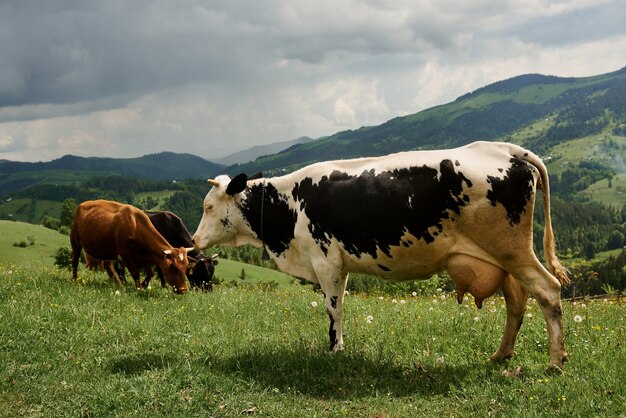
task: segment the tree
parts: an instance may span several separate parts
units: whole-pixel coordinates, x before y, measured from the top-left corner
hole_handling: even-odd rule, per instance
[[[76,201],[72,198],[67,198],[69,199],[65,199],[62,205],[61,212],[59,220],[59,226],[71,227],[73,222],[74,217],[77,209]]]

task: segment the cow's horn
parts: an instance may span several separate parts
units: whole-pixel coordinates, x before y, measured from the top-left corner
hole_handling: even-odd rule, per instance
[[[218,181],[214,179],[208,179],[207,182],[211,185],[217,187],[220,185],[219,181]]]
[[[172,251],[170,250],[163,250],[163,254],[168,255],[170,255]]]
[[[216,253],[212,255],[211,258],[213,260],[217,259],[219,255],[219,253]]]
[[[185,252],[189,252],[194,250],[196,248],[192,247],[186,247],[184,248]]]

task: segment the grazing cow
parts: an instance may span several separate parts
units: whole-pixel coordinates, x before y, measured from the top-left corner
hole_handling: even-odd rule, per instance
[[[152,223],[159,233],[174,247],[193,247],[192,239],[181,218],[169,211],[158,211],[156,212],[145,212]],[[194,249],[188,253],[191,268],[187,270],[187,277],[191,285],[202,290],[208,291],[212,291],[212,278],[214,274],[215,265],[218,263],[216,253],[211,257],[207,257],[201,252]],[[163,274],[160,270],[157,270],[163,286],[165,285]]]
[[[506,143],[476,142],[456,149],[406,152],[386,156],[316,163],[281,177],[248,179],[245,175],[217,177],[208,181],[213,187],[205,197],[203,216],[193,239],[198,249],[221,243],[235,246],[250,244],[265,248],[281,270],[320,284],[330,320],[329,334],[331,352],[343,349],[342,308],[348,272],[373,274],[396,280],[423,279],[445,269],[454,281],[460,303],[466,292],[472,293],[479,308],[485,299],[501,288],[507,304],[507,319],[500,347],[491,357],[494,361],[510,357],[525,310],[529,293],[535,297],[545,316],[551,349],[550,366],[560,369],[567,358],[564,345],[560,296],[561,285],[568,282],[567,274],[556,256],[553,232],[551,224],[548,174],[545,166],[535,154],[516,145]],[[545,219],[543,244],[547,270],[533,252],[533,213],[537,187],[543,192]]]
[[[72,255],[73,278],[77,279],[77,271],[80,254],[83,249],[90,259],[104,260],[103,266],[111,278],[121,285],[123,285],[113,268],[111,261],[117,259],[118,255],[129,270],[138,288],[142,287],[139,276],[139,268],[146,268],[148,278],[151,274],[151,266],[156,265],[164,272],[167,280],[177,293],[184,293],[188,291],[185,274],[188,267],[187,253],[191,248],[173,248],[158,232],[144,213],[136,207],[105,200],[82,202],[77,208],[70,236]]]

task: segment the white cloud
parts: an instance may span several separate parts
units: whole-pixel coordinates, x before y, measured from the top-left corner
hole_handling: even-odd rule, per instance
[[[189,0],[158,2],[143,0],[123,3],[86,0],[78,3],[59,0],[36,4],[29,2],[0,2],[0,133],[0,158],[23,160],[45,160],[68,154],[128,157],[166,150],[193,153],[210,159],[246,147],[309,135],[315,137],[374,124],[447,102],[484,85],[525,73],[539,73],[563,76],[588,76],[616,70],[626,65],[622,54],[626,47],[626,10],[619,0],[507,0],[503,1],[421,0],[322,0],[315,2],[264,0],[215,4]]]

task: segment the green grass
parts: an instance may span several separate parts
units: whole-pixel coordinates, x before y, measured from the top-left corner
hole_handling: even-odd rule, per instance
[[[25,222],[35,222],[39,223],[46,215],[54,218],[58,218],[61,211],[62,203],[60,202],[45,200],[34,200],[27,198],[19,198],[17,199],[13,199],[8,202],[4,202],[0,203],[0,219],[7,219]]]
[[[614,176],[610,183],[611,187],[610,188],[608,179],[604,179],[597,182],[592,185],[582,193],[592,199],[617,208],[621,208],[626,202],[626,173],[621,173],[615,176]]]
[[[177,192],[173,190],[162,190],[160,191],[141,192],[136,194],[135,199],[137,201],[145,200],[150,197],[151,198],[158,201],[158,205],[148,209],[151,210],[162,210],[162,205],[171,197]]]
[[[281,272],[249,264],[245,264],[240,262],[218,258],[218,264],[215,269],[215,276],[222,281],[234,281],[240,284],[247,284],[255,286],[262,282],[266,283],[275,282],[282,288],[289,285],[296,279],[292,276]],[[244,280],[241,279],[242,270],[245,272]]]
[[[626,308],[614,302],[593,301],[563,305],[567,348],[571,357],[562,376],[547,376],[543,373],[549,357],[544,321],[536,303],[531,303],[518,341],[516,358],[500,365],[483,362],[499,343],[506,312],[501,298],[492,298],[480,311],[467,301],[460,307],[451,295],[396,300],[354,295],[347,296],[344,319],[346,351],[332,355],[326,353],[328,321],[319,292],[296,285],[273,291],[220,287],[211,293],[191,292],[180,297],[165,289],[138,291],[130,287],[119,290],[101,273],[83,273],[80,284],[71,281],[69,272],[41,266],[2,264],[0,268],[0,416],[298,416],[565,416],[620,416],[626,401],[626,351],[624,347]],[[504,376],[521,365],[521,375]]]
[[[32,261],[42,265],[53,266],[54,262],[54,257],[59,247],[70,247],[69,237],[58,232],[39,225],[34,225],[22,222],[17,222],[0,220],[0,262],[7,263],[21,264]],[[12,244],[24,241],[29,244],[25,247],[17,247]],[[34,245],[30,245],[28,237],[34,237]]]
[[[569,167],[578,165],[581,160],[588,159],[599,161],[614,168],[617,173],[623,172],[626,168],[623,165],[626,155],[624,151],[611,150],[611,154],[602,150],[602,143],[609,138],[618,143],[623,147],[626,147],[626,137],[601,134],[587,137],[574,140],[555,146],[552,150],[551,154],[557,158],[546,163],[548,169],[551,174],[560,174]]]

